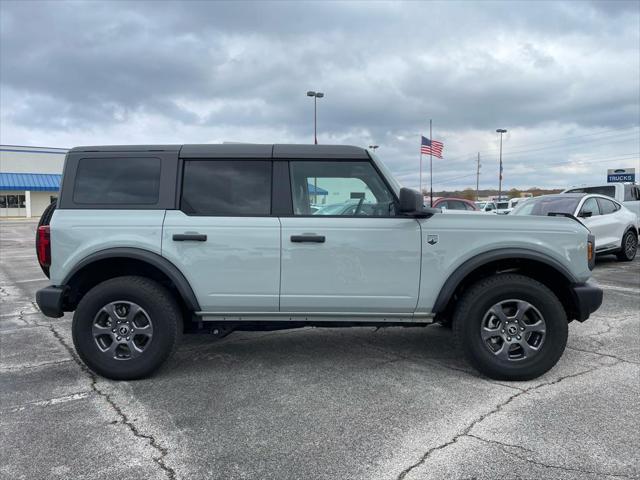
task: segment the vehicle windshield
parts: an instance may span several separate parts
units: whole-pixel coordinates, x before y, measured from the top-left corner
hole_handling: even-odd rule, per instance
[[[574,214],[575,210],[581,199],[580,197],[556,196],[543,196],[541,197],[533,198],[521,203],[512,211],[512,215],[533,215],[546,216],[550,213],[561,213]]]

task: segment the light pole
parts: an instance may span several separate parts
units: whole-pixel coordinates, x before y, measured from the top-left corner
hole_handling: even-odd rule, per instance
[[[376,149],[379,148],[379,145],[370,145],[367,147],[375,152]]]
[[[500,143],[499,164],[499,189],[497,202],[498,200],[498,203],[501,199],[502,174],[503,173],[502,158],[502,135],[508,131],[505,129],[497,129],[496,132],[500,134]]]
[[[317,100],[318,98],[322,98],[324,97],[324,93],[320,92],[308,91],[307,94],[308,97],[313,97],[314,99],[314,144],[318,144],[317,137]]]

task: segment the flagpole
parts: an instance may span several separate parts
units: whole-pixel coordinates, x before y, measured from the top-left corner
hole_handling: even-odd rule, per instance
[[[432,179],[433,181],[432,159],[433,142],[432,127],[432,121],[430,118],[430,139],[431,143],[430,154],[430,206],[433,207],[433,184]]]
[[[420,147],[420,155],[419,180],[419,190],[421,195],[423,195],[422,190],[422,147]]]

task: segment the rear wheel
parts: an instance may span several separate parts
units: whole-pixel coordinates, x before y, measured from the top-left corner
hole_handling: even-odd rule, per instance
[[[479,281],[464,294],[454,315],[453,324],[456,341],[468,361],[482,373],[494,379],[507,380],[529,380],[544,374],[556,364],[565,349],[568,333],[568,324],[564,308],[556,296],[544,285],[528,277],[515,274],[502,274]]]
[[[180,310],[173,297],[166,289],[156,282],[144,277],[127,276],[114,278],[99,284],[92,289],[82,298],[74,315],[72,329],[74,344],[79,355],[89,368],[102,376],[116,380],[128,380],[142,378],[150,375],[171,355],[177,344],[182,330],[182,319]]]
[[[616,255],[619,261],[632,261],[635,257],[637,252],[638,244],[638,235],[632,230],[628,230],[625,234],[622,239],[620,251]]]

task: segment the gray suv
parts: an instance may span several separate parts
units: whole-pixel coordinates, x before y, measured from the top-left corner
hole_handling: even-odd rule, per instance
[[[235,330],[270,330],[302,327],[405,326],[421,327],[436,322],[451,325],[462,354],[479,370],[494,379],[521,380],[537,377],[554,366],[565,348],[570,320],[585,321],[602,303],[602,290],[588,283],[594,261],[593,238],[585,225],[566,216],[526,217],[478,215],[453,216],[424,207],[421,194],[401,186],[377,157],[365,149],[349,146],[221,144],[217,145],[77,147],[67,154],[58,206],[46,211],[37,230],[36,244],[39,262],[52,284],[36,293],[41,312],[53,318],[74,311],[72,331],[76,352],[93,371],[113,379],[133,379],[148,376],[170,356],[182,333],[209,333],[221,337]],[[317,215],[318,205],[348,204],[354,207]]]

